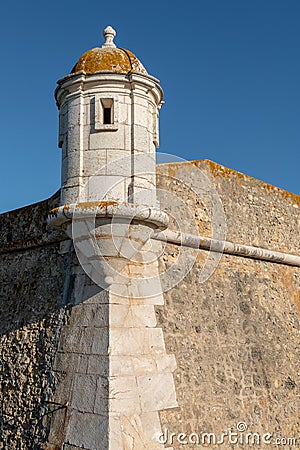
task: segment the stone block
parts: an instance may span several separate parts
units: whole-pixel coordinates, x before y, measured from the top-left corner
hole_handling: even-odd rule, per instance
[[[91,150],[83,152],[83,161],[81,169],[81,174],[86,177],[103,174],[104,176],[106,173],[106,168],[108,163],[107,158],[107,154],[106,149],[100,149],[98,150]]]
[[[74,326],[85,327],[89,326],[90,327],[104,327],[108,326],[108,306],[101,304],[90,304],[82,303],[77,305],[72,308],[70,317],[69,321],[69,325]]]
[[[146,412],[162,410],[179,406],[177,405],[176,395],[173,377],[172,373],[162,373],[164,374],[159,374],[144,376],[137,377],[137,380],[141,402],[142,411]]]
[[[119,414],[110,413],[109,418],[109,445],[108,450],[124,450],[122,435],[121,425],[120,418]]]
[[[115,217],[113,220],[109,219],[108,220],[104,219],[97,219],[95,226],[95,235],[97,238],[104,239],[106,238],[111,239],[112,236],[117,237],[122,237],[126,236],[129,224],[130,224],[130,219],[126,219],[120,218]]]
[[[109,149],[108,148],[117,150],[120,149],[126,149],[125,144],[124,131],[128,127],[125,125],[119,125],[118,130],[114,131],[106,131],[102,130],[90,133],[89,142],[89,150]]]
[[[78,357],[78,361],[77,372],[80,373],[87,373],[88,363],[88,356],[86,355],[80,355],[79,353]]]
[[[132,357],[132,363],[134,370],[134,374],[137,376],[141,376],[148,375],[148,374],[152,375],[157,372],[157,368],[155,359],[154,357],[146,356],[138,356],[136,357]]]
[[[148,180],[152,181],[153,185],[157,184],[156,183],[156,153],[150,153],[143,151],[136,151],[132,158],[134,169],[135,178],[139,179],[139,177],[148,179]]]
[[[136,87],[136,89],[135,93],[138,93],[138,95],[134,95],[134,96],[133,100],[135,105],[139,105],[140,106],[145,108],[143,109],[147,109],[149,105],[150,102],[148,97],[147,92],[144,91],[142,87]]]
[[[88,362],[87,373],[92,374],[96,374],[104,377],[109,375],[110,368],[112,364],[108,356],[100,355],[89,355],[88,360]]]
[[[82,331],[80,338],[79,344],[77,349],[73,349],[73,351],[77,351],[80,353],[86,354],[90,354],[91,352],[91,348],[93,344],[94,335],[93,334],[93,328],[85,327],[83,327],[79,329],[83,330]]]
[[[109,334],[108,329],[102,328],[95,328],[93,331],[92,353],[93,354],[95,354],[105,356],[108,354],[109,344]]]
[[[82,330],[76,327],[73,327],[65,326],[62,330],[59,342],[58,349],[60,351],[64,353],[73,353],[74,349],[78,349],[78,347],[81,337]]]
[[[67,372],[74,373],[72,372],[77,372],[79,363],[79,356],[77,353],[73,353],[57,352],[56,355],[53,367],[54,370],[62,372],[62,371]]]
[[[154,268],[152,273],[148,273],[148,268],[145,268],[144,274],[144,278],[132,281],[130,288],[130,296],[138,301],[139,298],[139,304],[154,304],[159,305],[164,303],[162,292],[162,288],[160,284],[160,279]]]
[[[133,184],[134,188],[154,190],[156,189],[155,176],[151,171],[151,167],[149,167],[149,172],[145,171],[145,173],[140,175],[135,176]]]
[[[173,372],[176,370],[177,366],[175,355],[171,354],[167,354],[167,355],[158,356],[156,359],[157,368],[159,372]]]
[[[131,160],[132,156],[132,152],[130,148],[116,149],[108,148],[106,149],[107,159],[107,164],[109,165],[111,164],[113,168],[113,165],[116,161]]]
[[[125,187],[124,178],[120,176],[100,176],[95,176],[87,180],[88,179],[83,178],[84,181],[88,181],[88,186],[87,190],[89,201],[107,201],[111,200],[123,202],[126,201],[126,194]]]
[[[136,203],[143,205],[150,206],[156,206],[156,192],[154,188],[152,187],[153,188],[146,189],[144,186],[140,187],[135,185],[133,188],[133,191],[131,199]]]
[[[84,268],[87,273],[82,276],[76,276],[75,283],[74,293],[75,301],[75,305],[78,305],[84,302],[86,306],[88,304],[104,304],[108,302],[108,293],[101,288],[90,280],[93,280],[88,276],[92,271],[93,265],[88,263],[84,259]],[[89,284],[87,280],[91,281]]]
[[[116,175],[121,176],[127,178],[131,178],[131,174],[133,169],[133,165],[132,158],[130,152],[121,152],[119,155],[119,151],[109,150],[108,149],[107,160],[106,175]]]
[[[138,389],[135,376],[120,377],[109,377],[109,399],[119,399],[123,398],[126,399],[130,399],[138,396]]]
[[[144,100],[140,99],[138,104],[135,100],[134,109],[134,123],[138,125],[140,125],[146,128],[148,128],[149,115],[148,112],[148,103],[142,101]]]
[[[90,137],[91,129],[90,125],[83,125],[81,128],[81,147],[84,152],[89,151],[90,151],[89,145],[90,141]],[[98,149],[97,149],[95,150],[100,150]]]
[[[68,126],[69,128],[82,125],[84,124],[83,111],[83,106],[81,105],[76,104],[72,105],[69,105],[68,112]]]
[[[73,380],[74,375],[71,371],[69,372],[57,372],[55,375],[56,380],[55,383],[55,387],[54,391],[50,397],[50,401],[58,404],[59,405],[64,405],[68,403],[69,403],[71,395]]]
[[[88,238],[87,236],[86,240],[83,236],[79,237],[81,238],[77,237],[77,231],[78,233],[77,226],[76,225],[76,229],[73,233],[74,239],[74,244],[77,254],[80,255],[80,259],[82,262],[82,256],[83,256],[87,259],[89,259],[93,257],[97,254],[96,251],[92,238]],[[79,233],[81,233],[81,230],[79,230]]]
[[[70,154],[70,152],[77,151],[81,149],[81,139],[82,131],[81,127],[77,126],[71,126],[73,127],[68,126],[67,135],[67,153]]]
[[[79,353],[88,354],[90,353],[93,337],[93,330],[86,327],[75,327],[68,326],[64,327],[60,338],[58,350],[62,352],[69,353]]]
[[[119,115],[118,120],[120,125],[130,125],[131,119],[131,105],[126,102],[119,100]]]
[[[108,411],[116,413],[126,412],[131,413],[135,411],[140,411],[139,396],[135,377],[131,376],[132,377],[109,377],[108,382],[108,391],[106,386],[103,385],[103,382],[98,384],[95,405],[95,413],[103,414]]]
[[[148,328],[142,329],[138,328],[120,329],[110,329],[110,351],[111,355],[130,355],[134,356],[139,355],[148,355],[165,353],[164,339],[163,338],[162,330],[157,328]]]
[[[83,100],[82,112],[83,111],[82,115],[83,117],[83,124],[84,126],[87,125],[89,126],[91,122],[90,109],[90,105],[88,97]]]
[[[144,419],[142,422],[141,416],[143,415],[133,414],[131,415],[121,415],[120,419],[122,432],[122,436],[124,444],[126,449],[151,450],[162,450],[162,445],[157,442],[155,436],[153,439],[153,430],[157,425],[157,418],[152,417],[148,416],[143,418]],[[145,426],[150,428],[145,430]],[[160,427],[157,430],[159,433]],[[149,440],[149,435],[151,436]],[[150,421],[153,420],[153,423]]]
[[[97,239],[97,242],[99,250],[99,255],[104,256],[119,256],[121,246],[124,240],[123,238],[116,237],[112,236],[112,238],[105,239]],[[97,237],[98,238],[98,234]]]
[[[135,374],[132,362],[132,357],[130,356],[110,356],[109,363],[109,375],[113,377],[114,376],[125,376],[123,377],[130,376],[134,376]]]
[[[68,186],[62,185],[61,196],[61,203],[63,204],[67,204],[76,203],[78,200],[80,192],[80,183],[78,182],[77,184],[72,186]]]
[[[144,243],[144,240],[142,236],[140,240],[134,238],[137,236],[134,236],[130,235],[131,227],[130,227],[128,231],[128,236],[130,237],[122,239],[121,243],[120,244],[120,256],[127,259],[130,265],[130,261],[134,261],[136,260],[140,261],[139,251],[140,251]]]
[[[154,449],[163,449],[162,444],[159,443],[158,438],[161,432],[161,427],[160,420],[158,411],[143,413],[140,415],[140,419],[142,427],[144,434],[145,441],[149,443],[149,447],[153,446]]]
[[[109,413],[128,414],[141,413],[141,408],[140,404],[139,397],[129,398],[131,399],[123,398],[104,399],[97,396],[95,407],[95,412],[99,413],[104,415]]]
[[[66,103],[63,104],[63,108],[67,102],[67,106],[68,110],[72,109],[76,109],[78,107],[83,103],[83,99],[81,93],[76,92],[78,93],[74,94],[66,99]]]
[[[153,306],[149,305],[118,305],[110,304],[110,327],[124,327],[128,328],[135,327],[133,328],[144,327],[155,327],[156,323],[156,318]]]
[[[57,351],[57,353],[56,353],[53,365],[53,370],[56,371],[60,371],[64,370],[64,367],[69,365],[66,362],[69,354],[61,351]],[[76,357],[75,366],[77,366],[77,360],[78,356],[76,355],[74,355]],[[74,362],[73,361],[71,365],[74,366]],[[73,357],[73,354],[71,354],[72,355]]]
[[[150,148],[150,135],[147,128],[139,125],[135,125],[134,128],[134,150],[136,150],[142,152],[149,152]]]
[[[95,285],[88,286],[84,286],[83,293],[83,295],[80,300],[78,297],[79,302],[83,301],[87,304],[107,304],[108,302],[108,292],[104,290],[100,287],[95,284]]]
[[[72,222],[72,228],[73,234],[72,232],[72,237],[76,244],[79,242],[89,239],[91,231],[93,228],[93,217],[81,218],[80,219],[80,214],[77,214],[77,211],[81,211],[75,207]]]
[[[85,413],[73,410],[70,417],[65,440],[66,443],[88,449],[101,450],[108,448],[108,417],[102,416],[97,414]]]
[[[72,396],[70,406],[82,412],[93,412],[94,408],[97,386],[97,375],[79,374],[75,374],[72,392]]]

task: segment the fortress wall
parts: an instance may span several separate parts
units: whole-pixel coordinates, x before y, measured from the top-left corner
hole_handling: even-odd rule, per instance
[[[197,433],[202,439],[202,433],[215,433],[217,439],[221,439],[222,431],[230,428],[235,432],[237,423],[245,422],[249,432],[272,435],[270,442],[277,438],[298,438],[300,430],[299,418],[300,326],[299,322],[300,304],[300,268],[254,260],[236,256],[224,255],[212,276],[204,284],[199,281],[208,252],[199,251],[195,266],[179,284],[165,294],[165,306],[156,308],[158,323],[164,331],[167,352],[175,354],[179,369],[174,373],[179,409],[167,410],[161,413],[162,428],[177,434],[172,443],[174,449],[204,448],[191,444],[181,445],[176,440],[179,433]],[[198,222],[199,231],[207,237],[212,234],[208,208],[192,194],[175,180],[182,178],[182,170],[187,171],[191,180],[195,175],[195,165],[206,174],[218,191],[226,214],[227,224],[227,240],[289,252],[299,253],[299,241],[297,232],[299,228],[298,197],[208,161],[200,161],[186,164],[168,164],[159,166],[159,188],[172,190],[194,209]],[[168,244],[160,261],[162,271],[172,266],[178,254],[178,247]],[[225,436],[225,443],[220,448],[248,448],[246,444],[230,445]],[[184,220],[184,206],[175,213]],[[261,448],[270,448],[270,444],[261,442]],[[290,445],[283,448],[298,448]]]
[[[58,195],[44,202],[4,214],[0,216],[0,289],[1,311],[0,331],[1,351],[1,405],[2,435],[0,441],[0,448],[12,450],[17,449],[40,449],[47,436],[50,415],[53,405],[47,403],[56,383],[55,375],[52,371],[57,342],[64,319],[66,299],[63,294],[66,289],[66,277],[70,268],[69,256],[60,252],[60,240],[66,238],[53,231],[47,229],[46,220],[49,209],[58,203]]]
[[[222,256],[217,268],[205,283],[199,282],[208,253],[191,249],[184,254],[187,260],[191,256],[196,258],[195,265],[185,278],[165,294],[165,305],[156,307],[157,326],[163,329],[167,354],[175,354],[178,367],[174,374],[179,408],[165,410],[160,414],[162,427],[176,433],[211,432],[220,437],[222,431],[230,427],[234,430],[238,422],[245,422],[251,431],[292,438],[299,435],[299,406],[296,401],[299,390],[299,338],[300,274],[298,268],[227,255]],[[66,371],[71,382],[76,371],[68,362],[73,360],[74,345],[69,341],[78,327],[95,327],[94,322],[86,321],[86,313],[96,306],[79,292],[80,285],[89,285],[83,274],[74,275],[79,266],[64,235],[47,227],[46,222],[47,212],[58,204],[59,199],[57,194],[50,199],[0,216],[1,380],[2,386],[3,428],[0,449],[40,449],[48,437],[50,418],[60,418],[53,428],[52,442],[59,442],[63,434],[65,406],[48,403],[59,398],[68,398],[68,391],[58,394],[60,379]],[[250,245],[258,245],[280,251],[299,253],[297,233],[299,198],[286,192],[208,161],[159,165],[158,185],[161,204],[171,215],[171,228],[176,228],[176,221],[180,223],[184,232],[198,232],[206,236],[213,236],[215,231],[211,221],[212,202],[203,190],[201,197],[181,184],[182,175],[197,185],[197,166],[218,192],[225,211],[227,226],[227,240]],[[180,250],[177,246],[167,244],[159,261],[162,272],[173,265]],[[175,272],[184,275],[185,264],[181,264]],[[217,213],[216,221],[222,230],[221,216]],[[56,355],[65,362],[60,369]],[[173,450],[183,448],[174,440]],[[192,221],[187,212],[187,206],[195,217]],[[177,204],[168,194],[181,199]],[[240,448],[226,443],[223,448]],[[69,351],[63,349],[66,342],[70,345]],[[198,448],[193,445],[184,445],[184,448]],[[54,450],[54,444],[45,448]]]

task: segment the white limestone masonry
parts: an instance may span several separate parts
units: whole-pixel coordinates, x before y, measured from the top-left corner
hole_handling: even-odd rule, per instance
[[[165,304],[159,279],[157,258],[162,246],[159,242],[149,244],[152,231],[167,229],[169,217],[160,210],[156,197],[156,169],[155,150],[159,143],[158,128],[158,116],[163,94],[157,78],[133,70],[128,73],[108,72],[104,70],[89,74],[82,72],[69,75],[58,82],[56,97],[60,111],[59,144],[62,149],[62,174],[61,207],[50,212],[50,224],[63,230],[72,238],[78,261],[73,268],[75,300],[68,323],[62,331],[56,362],[58,384],[52,402],[66,406],[65,416],[60,410],[54,415],[49,444],[73,446],[90,450],[160,450],[165,447],[157,440],[161,430],[159,411],[177,406],[173,375],[176,365],[175,357],[166,353],[162,329],[156,327],[155,306]],[[115,32],[110,26],[104,30],[105,42],[100,52],[116,48],[114,42]],[[57,429],[63,426],[63,441]]]
[[[141,203],[155,205],[155,196],[149,199],[149,195],[143,191],[155,186],[155,147],[158,133],[156,120],[162,100],[162,91],[157,80],[153,77],[135,73],[121,74],[96,73],[92,75],[79,74],[60,80],[56,93],[57,102],[60,108],[60,121],[59,142],[62,149],[62,191],[61,204],[67,204],[79,201],[97,201],[114,199],[122,202],[126,201],[135,202],[136,195]],[[103,118],[100,113],[103,109],[103,103],[109,100],[113,101],[112,124],[102,124]],[[117,162],[122,169],[120,175],[115,165]]]

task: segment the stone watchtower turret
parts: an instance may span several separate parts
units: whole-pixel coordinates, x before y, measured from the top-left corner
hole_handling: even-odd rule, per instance
[[[76,278],[82,270],[103,290],[91,300],[84,286],[89,281],[78,282],[79,289],[75,291],[77,310],[72,323],[81,327],[87,302],[95,302],[101,306],[86,336],[86,356],[93,366],[93,372],[79,375],[69,366],[63,369],[68,375],[72,387],[68,400],[70,415],[64,431],[64,442],[87,449],[115,450],[130,449],[162,449],[157,439],[160,432],[159,410],[177,406],[172,372],[176,366],[174,356],[166,354],[162,330],[156,327],[154,306],[164,303],[157,261],[161,243],[150,243],[149,237],[154,230],[167,229],[168,217],[159,207],[156,197],[156,163],[155,152],[158,145],[158,111],[162,104],[163,93],[158,80],[148,74],[143,65],[130,51],[116,47],[114,40],[116,33],[110,26],[104,30],[105,43],[99,48],[95,48],[83,54],[69,75],[59,81],[55,94],[59,110],[59,145],[62,149],[62,181],[60,206],[50,212],[50,224],[65,231],[72,240],[77,256]],[[54,399],[57,404],[66,401],[57,394]]]
[[[157,79],[149,75],[140,61],[129,51],[115,46],[114,39],[116,32],[112,27],[107,27],[104,31],[105,42],[101,48],[94,48],[83,54],[73,68],[70,74],[59,81],[55,95],[60,112],[59,145],[62,149],[62,186],[61,205],[82,201],[116,200],[120,202],[141,202],[155,207],[155,151],[158,146],[158,112],[162,104],[163,92]],[[152,195],[139,193],[151,189]],[[146,177],[138,174],[141,172],[148,173]],[[89,182],[88,188],[83,187]],[[118,162],[122,158],[122,163]]]

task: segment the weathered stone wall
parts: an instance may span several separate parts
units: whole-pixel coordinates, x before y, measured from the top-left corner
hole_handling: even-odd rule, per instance
[[[299,408],[300,334],[299,316],[300,302],[300,269],[292,267],[234,256],[223,255],[218,267],[205,283],[199,283],[200,274],[208,253],[200,250],[196,264],[182,282],[165,294],[165,307],[157,307],[158,326],[163,327],[167,351],[176,355],[178,369],[174,374],[179,408],[161,412],[162,427],[176,434],[172,443],[174,449],[205,448],[201,445],[202,433],[214,433],[219,441],[224,430],[230,429],[235,432],[238,423],[243,422],[249,427],[245,433],[237,433],[243,443],[231,445],[225,436],[223,445],[213,445],[213,437],[205,437],[206,446],[213,448],[252,448],[246,441],[246,433],[273,434],[267,443],[261,442],[260,448],[270,448],[277,438],[298,438],[298,445],[291,442],[276,448],[299,448],[300,442]],[[176,180],[182,178],[182,169],[192,177],[196,167],[203,171],[218,191],[226,214],[227,224],[227,240],[299,254],[299,212],[300,198],[293,195],[208,161],[183,164],[169,164],[160,166],[159,170],[164,176],[159,178],[159,188],[173,191],[194,209],[195,215],[201,218],[198,222],[199,231],[204,235],[212,235],[208,210],[191,192],[182,188]],[[168,244],[161,260],[161,271],[171,266],[178,253],[178,247]],[[177,439],[180,432],[188,435],[193,432],[197,433],[200,439],[200,445],[180,444]],[[179,216],[184,216],[180,208],[174,212]],[[189,439],[181,436],[180,441]],[[195,442],[195,436],[190,439]]]
[[[48,401],[56,383],[55,376],[52,369],[58,339],[63,322],[68,301],[68,282],[67,275],[70,269],[70,256],[60,253],[60,241],[66,237],[47,228],[46,221],[48,210],[57,204],[59,195],[55,195],[52,199],[0,216],[0,279],[1,319],[0,323],[1,359],[1,431],[0,448],[7,450],[22,449],[40,449],[47,438],[49,423],[53,406]]]

